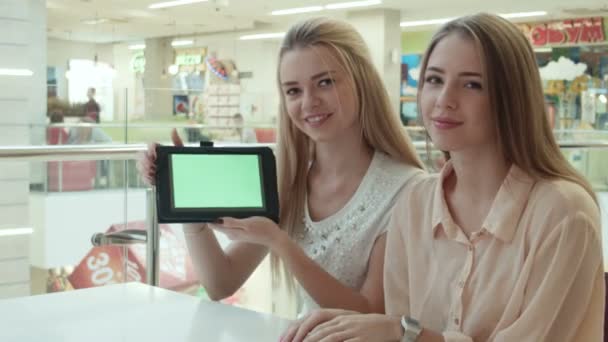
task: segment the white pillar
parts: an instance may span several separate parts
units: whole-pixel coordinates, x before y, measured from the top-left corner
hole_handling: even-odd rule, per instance
[[[351,12],[347,14],[348,20],[360,32],[370,49],[373,61],[381,76],[387,89],[396,113],[400,112],[401,43],[400,14],[399,10],[377,9],[372,10]]]
[[[167,38],[156,38],[152,39],[146,39],[145,57],[146,61],[143,81],[145,98],[145,119],[158,119],[170,117],[172,115],[173,97],[171,77],[168,71],[168,67],[174,62],[174,58],[173,49],[171,45],[171,39]]]
[[[45,139],[46,107],[46,4],[44,0],[2,0],[0,4],[0,43],[0,69],[15,69],[32,72],[30,76],[18,76],[0,75],[0,146],[15,145],[43,144]],[[28,235],[19,234],[20,230],[15,229],[30,228],[29,202],[30,164],[24,162],[0,162],[0,229],[0,298],[28,295],[30,293]]]

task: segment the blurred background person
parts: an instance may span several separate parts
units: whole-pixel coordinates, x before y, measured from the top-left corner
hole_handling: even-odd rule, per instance
[[[47,144],[52,145],[60,145],[68,143],[68,133],[65,127],[55,126],[53,125],[58,124],[62,124],[64,121],[64,116],[62,112],[58,110],[56,110],[51,113],[49,117],[50,121],[50,125],[47,129]]]
[[[238,138],[241,143],[257,143],[256,135],[254,129],[250,127],[244,127],[244,119],[241,113],[235,113],[232,118],[235,128],[236,134]]]
[[[89,100],[85,105],[84,109],[85,113],[84,112],[85,117],[89,117],[93,119],[95,123],[100,123],[100,113],[101,109],[99,103],[95,100],[96,90],[94,87],[90,87],[87,91],[87,96]]]

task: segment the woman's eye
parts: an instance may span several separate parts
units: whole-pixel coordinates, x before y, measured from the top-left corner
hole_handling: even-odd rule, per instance
[[[439,77],[435,76],[428,76],[427,78],[426,76],[425,82],[432,84],[437,84],[441,83],[441,79]]]
[[[482,89],[482,86],[480,82],[473,82],[475,81],[466,83],[465,87],[467,88],[474,89]]]
[[[328,79],[323,79],[319,81],[319,85],[322,86],[328,86],[334,83],[334,80],[330,78],[326,78]]]
[[[285,95],[286,94],[290,96],[291,96],[295,95],[299,93],[299,89],[295,88],[290,88],[285,91]]]

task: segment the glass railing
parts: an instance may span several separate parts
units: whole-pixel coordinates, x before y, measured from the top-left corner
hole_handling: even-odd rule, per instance
[[[147,281],[146,238],[117,246],[109,245],[106,238],[96,241],[97,246],[93,246],[92,239],[96,233],[122,232],[126,229],[136,230],[135,234],[145,233],[147,224],[146,191],[135,173],[132,180],[126,176],[137,152],[144,149],[144,145],[69,145],[63,146],[40,146],[0,147],[0,169],[5,170],[18,167],[23,172],[30,172],[29,191],[27,200],[30,234],[18,234],[1,237],[22,241],[29,246],[29,254],[19,257],[28,261],[26,268],[28,293],[34,295],[132,281]],[[23,283],[23,279],[14,274],[5,274],[0,289],[1,294],[4,283]],[[127,173],[111,175],[106,167],[114,165]],[[115,182],[116,186],[110,187],[102,182]],[[6,279],[14,275],[14,280]]]
[[[0,248],[7,237],[14,246],[17,238],[20,245],[29,246],[9,265],[5,263],[0,252],[0,298],[48,293],[133,281],[144,282],[182,293],[207,298],[204,288],[199,286],[186,246],[181,224],[154,224],[154,199],[152,190],[139,177],[135,166],[137,155],[148,147],[143,144],[108,144],[104,145],[23,146],[0,147],[0,170],[7,170],[19,163],[26,172],[36,170],[40,175],[32,175],[27,196],[29,227],[25,230],[0,232]],[[263,312],[273,312],[269,261],[267,259],[239,291],[223,302]],[[3,295],[3,287],[19,285],[20,290]],[[225,236],[218,234],[219,243],[225,247],[230,242]],[[104,164],[109,165],[109,174],[99,170]]]

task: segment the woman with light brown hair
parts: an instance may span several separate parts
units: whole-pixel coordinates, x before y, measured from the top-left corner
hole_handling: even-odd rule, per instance
[[[382,277],[386,228],[397,194],[409,180],[422,173],[422,164],[391,106],[387,92],[372,62],[364,41],[352,26],[340,21],[323,18],[304,20],[293,26],[287,33],[280,50],[277,77],[280,93],[279,135],[276,147],[280,209],[280,225],[259,216],[241,220],[226,217],[214,225],[193,224],[185,227],[187,243],[200,280],[212,299],[220,299],[231,295],[241,286],[270,251],[275,280],[284,279],[291,285],[297,280],[302,313],[321,307],[343,308],[366,312],[384,312]],[[153,183],[155,151],[153,146],[142,161],[142,175]],[[224,233],[234,241],[224,252],[219,245],[212,230]],[[176,145],[182,144],[175,131],[172,137]]]
[[[318,311],[287,333],[286,341],[486,341],[602,341],[605,295],[599,209],[590,185],[569,164],[560,152],[548,123],[539,73],[532,48],[518,28],[503,18],[487,14],[478,14],[450,21],[434,35],[421,66],[418,100],[425,126],[434,146],[445,152],[449,159],[439,175],[416,180],[405,186],[389,224],[385,262],[385,315],[360,315],[340,310]]]

